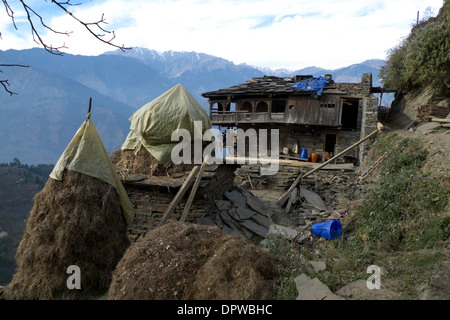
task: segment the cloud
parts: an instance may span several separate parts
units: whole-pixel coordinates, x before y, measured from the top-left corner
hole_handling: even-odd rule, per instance
[[[309,1],[303,0],[285,0],[281,1],[267,0],[166,0],[151,1],[145,0],[102,0],[104,1],[86,2],[73,8],[75,15],[87,21],[97,21],[103,13],[108,23],[105,27],[109,30],[115,30],[116,37],[114,43],[129,46],[139,46],[160,51],[196,51],[219,56],[234,62],[273,68],[284,67],[294,69],[314,65],[326,68],[336,68],[374,58],[384,59],[388,49],[396,45],[408,33],[419,9],[423,13],[429,5],[436,10],[442,6],[442,0],[369,0],[365,1],[355,0],[338,1],[334,0]],[[46,32],[47,39],[55,41],[55,45],[65,43],[71,53],[96,55],[114,48],[96,41],[87,31],[68,16],[52,12],[51,26],[59,30],[72,30],[70,37],[62,37]],[[18,45],[11,41],[7,45]]]

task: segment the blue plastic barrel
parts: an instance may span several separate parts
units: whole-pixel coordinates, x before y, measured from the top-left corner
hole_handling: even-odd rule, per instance
[[[327,239],[332,240],[337,238],[341,236],[342,232],[342,227],[340,221],[336,219],[331,219],[333,220],[328,220],[324,222],[317,223],[312,225],[312,230],[313,234],[324,237]]]
[[[301,155],[300,153],[300,158],[305,159],[309,158],[308,157],[307,153],[307,149],[306,148],[302,148]]]

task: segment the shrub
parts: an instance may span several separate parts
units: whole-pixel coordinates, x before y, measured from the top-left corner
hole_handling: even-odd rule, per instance
[[[449,56],[450,48],[450,44],[448,40],[450,37],[450,0],[445,0],[443,6],[436,17],[421,22],[412,29],[408,37],[402,40],[400,44],[388,51],[388,59],[387,63],[380,71],[379,77],[383,79],[385,88],[400,90],[398,91],[429,87],[433,89],[435,95],[448,95],[450,92],[450,61]]]

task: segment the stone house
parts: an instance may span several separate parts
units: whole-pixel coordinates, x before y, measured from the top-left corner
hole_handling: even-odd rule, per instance
[[[316,80],[311,76],[295,76],[287,78],[268,76],[253,78],[244,83],[227,88],[220,89],[202,94],[202,96],[209,99],[210,115],[213,126],[218,126],[221,130],[229,128],[253,129],[279,129],[280,138],[279,145],[281,155],[288,147],[291,155],[295,151],[299,153],[303,148],[307,149],[308,155],[315,153],[319,154],[319,161],[326,160],[369,134],[376,129],[378,118],[378,99],[372,94],[381,92],[379,87],[372,87],[372,73],[366,73],[362,75],[360,83],[338,83],[334,82],[331,75],[325,75],[326,83],[320,92],[305,89],[299,90],[294,86],[303,81]],[[356,162],[361,162],[365,152],[364,143],[350,152],[346,155]],[[295,144],[299,148],[293,151]]]

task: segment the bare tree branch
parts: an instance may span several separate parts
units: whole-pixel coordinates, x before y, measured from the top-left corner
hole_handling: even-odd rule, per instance
[[[14,13],[10,6],[9,7],[9,2],[8,4],[7,0],[2,0],[3,3],[5,7],[7,15],[12,19],[12,23],[13,23],[15,29],[17,30],[17,27],[15,23],[14,17]]]
[[[10,85],[8,81],[9,80],[0,80],[0,84],[3,86],[4,90],[11,95],[18,94],[12,91],[8,88]],[[0,64],[0,67],[29,67],[29,66],[18,64]],[[4,73],[3,72],[0,68],[0,73]]]
[[[28,19],[31,29],[33,39],[37,44],[42,45],[45,50],[53,54],[62,55],[60,49],[67,48],[65,45],[57,47],[53,47],[51,44],[49,45],[46,44],[35,27],[31,13],[39,19],[42,26],[56,34],[61,34],[69,36],[70,32],[63,32],[57,31],[48,26],[40,15],[37,13],[22,0],[18,0],[21,2],[24,9],[27,15],[27,19]]]
[[[116,37],[114,31],[108,31],[102,26],[107,24],[103,13],[100,20],[92,22],[86,22],[80,19],[71,12],[68,8],[80,5],[82,3],[73,3],[69,0],[63,1],[51,0],[51,3],[57,6],[79,23],[86,28],[88,32],[98,40],[104,43],[124,51],[132,48],[114,44],[113,41]],[[48,52],[55,55],[61,55],[64,53],[60,50],[68,48],[64,45],[55,47],[51,44],[48,44],[41,36],[36,26],[36,22],[53,33],[69,36],[72,32],[66,31],[59,31],[54,29],[47,25],[43,17],[27,4],[25,0],[19,0],[27,16],[27,18],[31,31],[33,41],[44,48]],[[14,12],[8,2],[8,0],[2,0],[7,15],[11,20],[14,27],[17,30]],[[0,80],[1,84],[7,93],[11,94],[17,94],[7,89],[10,85],[7,80]],[[0,64],[0,67],[7,67],[11,66],[22,67],[29,67],[22,65],[14,65]],[[109,34],[110,38],[104,38]],[[0,33],[0,40],[1,38],[1,31]]]
[[[12,96],[12,95],[16,94],[18,94],[14,92],[9,90],[8,88],[10,85],[8,81],[9,80],[0,80],[0,84],[3,86],[4,90]]]
[[[16,64],[0,64],[0,67],[30,67],[26,65]],[[1,73],[2,73],[1,69],[0,72]]]
[[[90,33],[96,38],[102,42],[112,46],[118,48],[123,51],[132,48],[128,48],[123,45],[119,46],[111,42],[115,39],[115,35],[114,31],[109,31],[103,28],[101,24],[107,24],[103,13],[101,19],[95,22],[85,22],[76,17],[72,12],[67,9],[64,5],[71,6],[75,6],[80,4],[74,4],[70,3],[70,0],[62,2],[63,1],[57,1],[53,0],[51,1],[78,22],[85,27],[88,31]],[[96,27],[104,33],[111,34],[111,38],[107,40],[104,39],[105,34],[99,34],[94,31],[91,27]]]

